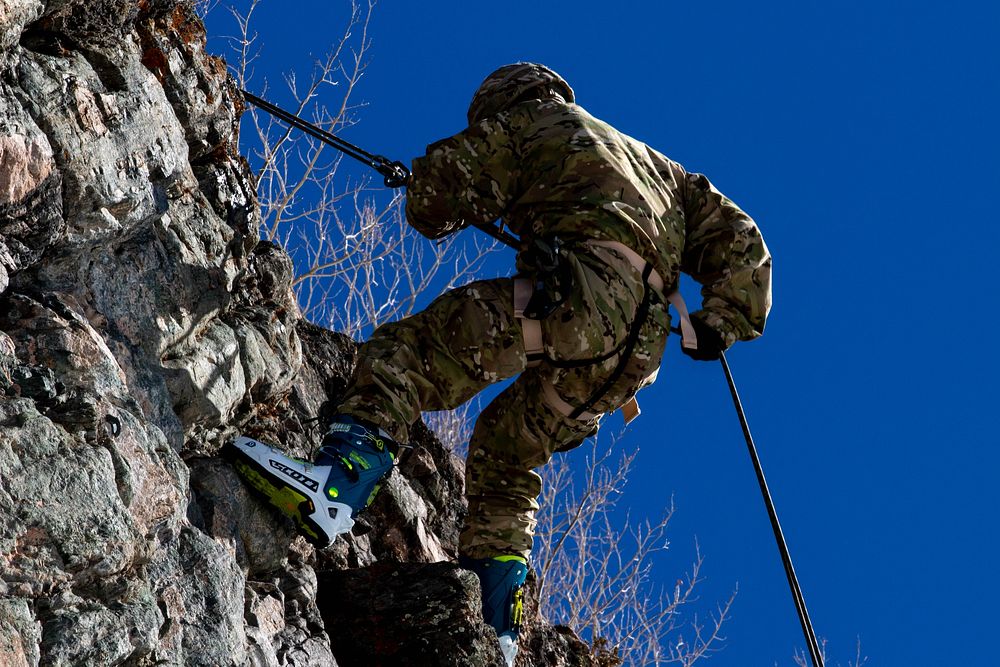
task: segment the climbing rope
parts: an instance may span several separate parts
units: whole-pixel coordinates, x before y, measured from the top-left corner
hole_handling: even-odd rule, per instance
[[[410,171],[401,161],[392,161],[383,156],[370,153],[295,115],[241,88],[244,99],[278,119],[333,147],[348,156],[376,170],[384,179],[385,187],[397,188],[406,186],[410,176]],[[493,225],[486,223],[472,223],[476,227],[505,244],[515,249],[521,249],[521,243],[516,237]]]
[[[720,353],[720,359],[746,441],[759,486],[763,496],[773,531],[781,556],[785,572],[792,594],[804,636],[807,642],[813,667],[824,667],[824,660],[792,562],[791,558],[777,515],[757,451],[733,377],[724,353]]]
[[[371,167],[380,173],[384,178],[384,184],[388,187],[393,188],[404,187],[411,173],[399,160],[394,162],[383,156],[372,154],[316,126],[245,90],[240,90],[246,100],[275,117],[329,145],[349,156]]]

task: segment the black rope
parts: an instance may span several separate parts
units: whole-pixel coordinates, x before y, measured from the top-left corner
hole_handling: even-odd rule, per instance
[[[293,114],[245,90],[241,90],[245,99],[280,120],[333,147],[347,155],[371,167],[380,173],[384,178],[384,182],[387,187],[397,188],[405,186],[410,176],[409,169],[399,161],[394,162],[383,156],[372,154]]]
[[[245,99],[259,108],[293,127],[298,129],[378,171],[384,177],[386,186],[396,188],[406,186],[410,175],[409,169],[399,161],[394,162],[383,156],[372,154],[293,114],[245,90],[241,90]],[[521,250],[520,240],[502,229],[488,223],[472,223],[475,227],[514,249]]]
[[[791,557],[780,526],[773,501],[765,478],[761,464],[738,393],[733,377],[724,353],[720,353],[720,358],[738,415],[758,481],[767,509],[773,531],[781,556],[786,576],[792,593],[802,630],[807,642],[813,666],[824,667],[823,656],[813,628],[799,583],[793,567]]]

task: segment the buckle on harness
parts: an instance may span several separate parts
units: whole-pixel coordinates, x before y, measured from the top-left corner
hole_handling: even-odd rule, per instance
[[[533,238],[519,258],[522,263],[529,268],[532,291],[529,299],[523,310],[523,317],[532,320],[541,320],[546,318],[567,300],[573,288],[573,277],[563,251],[563,243],[557,236]]]

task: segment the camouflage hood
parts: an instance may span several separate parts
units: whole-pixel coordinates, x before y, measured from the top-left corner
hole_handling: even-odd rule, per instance
[[[468,113],[468,121],[470,126],[486,118],[494,115],[512,106],[516,103],[529,99],[548,99],[560,97],[567,102],[573,102],[575,98],[573,90],[567,82],[554,71],[540,64],[522,62],[501,67],[486,77],[473,97]]]

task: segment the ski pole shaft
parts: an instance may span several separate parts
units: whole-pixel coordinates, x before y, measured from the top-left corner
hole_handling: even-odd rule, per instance
[[[824,660],[792,562],[790,554],[779,522],[774,504],[766,481],[760,460],[732,374],[724,353],[720,353],[720,359],[740,422],[771,523],[772,529],[780,552],[785,572],[792,594],[804,636],[807,642],[813,667],[824,667]]]

